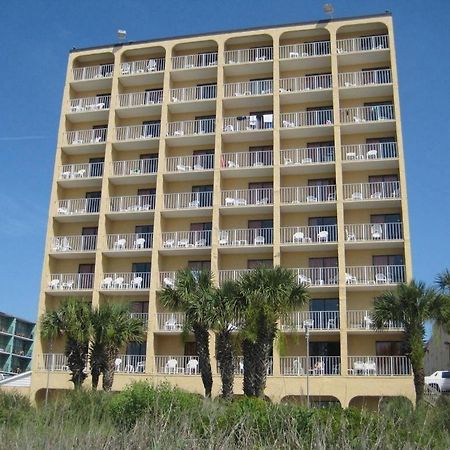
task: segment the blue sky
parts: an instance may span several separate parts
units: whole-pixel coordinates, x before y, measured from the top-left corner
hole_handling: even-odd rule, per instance
[[[140,40],[241,28],[325,19],[322,7],[325,1],[307,0],[183,0],[158,1],[140,0],[16,0],[2,3],[2,69],[0,73],[0,178],[2,185],[0,192],[0,240],[1,244],[0,273],[0,310],[34,320],[36,316],[57,131],[68,52],[73,47],[95,46],[115,42],[117,28],[127,29],[129,40]],[[334,0],[335,18],[392,11],[394,16],[403,128],[413,249],[414,276],[429,283],[445,267],[450,267],[450,241],[444,233],[450,222],[450,190],[449,186],[450,150],[444,131],[450,126],[448,75],[450,71],[450,16],[448,0],[396,0],[388,1]]]

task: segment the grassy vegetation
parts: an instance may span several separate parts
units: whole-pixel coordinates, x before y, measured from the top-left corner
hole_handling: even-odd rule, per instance
[[[163,385],[155,388],[145,383],[137,383],[118,394],[91,391],[69,392],[45,406],[34,408],[24,397],[0,392],[0,447],[11,449],[128,449],[132,450],[155,449],[309,449],[313,448],[350,449],[450,449],[450,401],[444,398],[436,408],[421,405],[414,411],[408,402],[394,400],[384,403],[378,412],[352,409],[343,410],[339,408],[319,409],[308,409],[291,404],[274,405],[255,398],[245,398],[228,403],[218,400],[213,401]]]

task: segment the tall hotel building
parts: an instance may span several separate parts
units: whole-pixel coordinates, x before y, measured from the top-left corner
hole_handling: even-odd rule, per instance
[[[165,310],[158,300],[161,289],[174,283],[176,271],[185,267],[211,269],[216,283],[236,279],[258,265],[290,267],[299,281],[308,284],[312,299],[306,307],[279,320],[284,343],[282,350],[275,345],[265,393],[275,401],[306,396],[307,375],[313,401],[339,401],[343,407],[377,400],[383,396],[414,396],[410,364],[403,352],[401,323],[387,323],[383,331],[375,331],[370,316],[375,296],[412,276],[406,187],[392,16],[382,15],[286,25],[72,50],[69,55],[56,153],[39,308],[39,316],[69,297],[81,297],[95,306],[108,302],[128,301],[134,314],[147,324],[146,343],[127,345],[118,361],[114,389],[120,389],[133,380],[167,381],[194,392],[204,392],[197,369],[195,341],[182,338],[183,313]],[[61,341],[50,344],[37,338],[34,351],[32,393],[39,397],[48,383],[51,389],[71,388]],[[213,334],[211,347],[215,394],[220,390],[220,379],[216,367]],[[235,393],[242,393],[242,359],[236,367]],[[309,321],[309,364],[306,360],[305,321]]]

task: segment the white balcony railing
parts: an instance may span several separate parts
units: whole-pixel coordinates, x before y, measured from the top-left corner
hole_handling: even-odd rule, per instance
[[[372,316],[373,311],[363,310],[347,310],[347,328],[354,330],[375,330],[374,323]],[[403,330],[403,324],[398,321],[388,321],[383,325],[383,330]]]
[[[163,100],[163,90],[154,90],[156,91],[136,92],[130,93],[118,94],[118,99],[119,107],[123,108],[130,107],[134,107],[151,105],[156,104],[161,104]]]
[[[331,74],[322,74],[320,75],[313,75],[300,77],[284,78],[280,78],[280,93],[295,92],[300,92],[313,90],[332,89],[332,78]]]
[[[100,96],[83,98],[69,99],[69,109],[71,113],[78,113],[92,111],[96,111],[105,109],[109,109],[110,105],[110,95],[106,95],[104,96]]]
[[[371,36],[359,37],[337,40],[337,53],[339,54],[357,52],[361,52],[383,50],[389,48],[389,42],[388,35],[375,35]]]
[[[56,236],[51,239],[51,252],[62,253],[89,252],[96,251],[97,235],[69,235],[67,236]]]
[[[59,200],[58,202],[57,215],[60,216],[74,215],[95,214],[99,213],[100,205],[100,198],[83,198],[81,199],[77,199]]]
[[[250,205],[271,205],[273,202],[273,188],[261,188],[257,189],[240,189],[221,191],[221,205],[225,207],[245,206]]]
[[[360,224],[346,224],[344,227],[347,242],[368,242],[373,241],[396,240],[403,240],[403,229],[401,221],[396,223],[382,223]]]
[[[121,75],[132,75],[148,73],[157,72],[163,71],[165,67],[165,58],[151,58],[151,59],[121,63]]]
[[[126,234],[123,233],[119,234],[107,234],[107,246],[108,250],[116,251],[139,250],[143,250],[152,248],[153,238],[153,233],[136,233]]]
[[[226,132],[249,131],[273,129],[273,116],[272,112],[261,116],[251,115],[247,116],[229,117],[225,117],[223,120],[223,131]]]
[[[198,356],[155,356],[155,365],[156,373],[160,374],[169,375],[197,375],[200,373]]]
[[[346,267],[346,285],[364,285],[368,286],[379,285],[388,285],[406,282],[406,271],[404,265],[384,265],[382,266],[350,266]]]
[[[299,245],[303,244],[337,242],[337,225],[322,225],[320,226],[299,226],[281,227],[281,244],[294,244]]]
[[[329,286],[336,286],[338,283],[338,267],[315,267],[311,268],[295,268],[289,269],[293,272],[297,279],[298,283],[301,283],[308,287]]]
[[[53,274],[49,275],[48,290],[57,291],[57,290],[62,291],[87,290],[91,290],[93,287],[93,283],[94,273],[63,273],[61,274]]]
[[[66,164],[62,166],[60,175],[60,179],[76,179],[95,178],[102,177],[103,173],[103,162],[93,163],[69,164]]]
[[[241,376],[245,375],[244,374],[244,357],[242,356],[236,356],[234,359],[234,375]],[[273,375],[273,357],[269,357],[268,361],[268,365],[266,369],[266,373],[268,377]],[[220,368],[219,364],[217,364],[217,365],[217,369],[219,372]]]
[[[115,360],[115,371],[118,373],[141,373],[145,372],[146,362],[146,355],[119,355]]]
[[[273,243],[273,228],[261,228],[257,229],[235,229],[221,230],[219,234],[219,246],[224,247],[249,246],[270,245]]]
[[[304,204],[324,202],[336,202],[336,185],[325,185],[323,186],[311,186],[289,187],[283,187],[280,189],[281,197],[281,204]]]
[[[102,280],[100,283],[100,289],[105,290],[115,291],[130,290],[142,290],[149,289],[150,283],[150,278],[151,274],[148,272],[125,272],[119,273],[104,273]]]
[[[160,136],[160,123],[154,123],[152,124],[138,125],[118,127],[116,129],[116,141],[123,141],[136,140],[156,138]]]
[[[208,52],[206,53],[201,53],[189,55],[173,56],[172,59],[172,70],[187,69],[206,67],[212,67],[217,66],[217,52]]]
[[[272,94],[273,90],[273,79],[268,79],[266,80],[258,80],[254,81],[242,82],[228,83],[224,84],[224,97],[228,98],[229,97],[249,96],[256,95]]]
[[[166,172],[182,172],[195,171],[212,170],[214,166],[214,154],[205,154],[201,155],[194,155],[178,156],[170,157],[166,158]]]
[[[412,370],[409,358],[405,356],[348,356],[348,369],[349,375],[362,376],[408,376],[412,374]]]
[[[136,196],[127,196],[111,197],[109,200],[109,212],[143,212],[153,210],[155,207],[155,195],[138,195]]]
[[[336,376],[340,375],[340,356],[310,356],[308,361],[307,356],[289,356],[289,357],[280,357],[280,365],[281,375],[286,376],[306,376],[307,374],[310,376]]]
[[[317,42],[284,45],[280,46],[280,59],[305,58],[315,56],[322,56],[330,54],[330,41],[319,41]]]
[[[222,154],[221,162],[222,168],[243,168],[254,167],[273,166],[273,150],[263,150],[261,151],[242,152],[230,153],[226,153]]]
[[[230,270],[219,270],[219,282],[220,284],[226,281],[238,281],[244,274],[248,273],[252,270],[250,269],[234,269]]]
[[[335,162],[335,146],[325,146],[323,147],[313,147],[281,150],[281,161],[285,166],[294,165],[314,164]]]
[[[273,58],[273,47],[257,47],[259,48],[239,49],[233,50],[229,50],[225,51],[225,64],[237,64],[253,62],[271,61]]]
[[[339,87],[355,87],[373,85],[379,85],[390,84],[392,83],[391,70],[389,69],[377,69],[373,70],[368,70],[356,72],[346,72],[338,74],[339,83]]]
[[[130,312],[131,319],[132,318],[138,320],[143,324],[145,330],[148,326],[148,320],[149,314],[147,313],[134,312]]]
[[[69,368],[67,364],[67,358],[65,354],[61,353],[46,353],[42,355],[37,355],[38,363],[38,370],[44,371],[59,372],[68,372]]]
[[[69,131],[65,133],[65,137],[67,145],[75,145],[90,144],[101,143],[105,141],[107,133],[107,128],[102,128],[100,129],[93,129],[81,130]]]
[[[168,127],[167,136],[186,136],[206,134],[211,134],[215,132],[215,118],[211,118],[207,119],[200,119],[183,121],[173,122],[168,122]]]
[[[321,126],[329,126],[333,124],[333,109],[325,109],[323,110],[318,110],[297,112],[287,113],[282,113],[280,119],[280,124],[282,128],[294,128],[298,127]]]
[[[148,159],[129,160],[121,161],[116,161],[112,162],[113,170],[113,175],[116,176],[142,175],[149,174],[156,174],[158,167],[158,158],[150,158]]]
[[[111,78],[113,74],[114,66],[113,64],[101,64],[103,65],[90,66],[88,67],[72,68],[73,78],[74,81],[78,81],[98,79],[107,78]]]
[[[382,142],[378,143],[359,144],[347,145],[342,145],[342,159],[345,161],[352,161],[378,159],[387,159],[398,158],[397,147],[397,142]]]
[[[175,285],[176,278],[177,272],[173,271],[165,271],[159,273],[159,287],[162,289],[171,287],[172,289]]]
[[[183,330],[185,319],[185,313],[174,312],[172,313],[157,313],[157,325],[159,331],[174,332],[180,332]]]
[[[346,108],[340,108],[340,119],[341,123],[357,123],[374,122],[390,120],[394,120],[394,109],[392,104],[385,104],[381,105],[367,106],[362,106]]]
[[[313,331],[318,330],[339,330],[339,311],[306,311],[302,312],[293,312],[281,317],[280,320],[280,327],[282,331],[298,331],[300,332],[305,331],[305,322],[309,324],[309,328]]]
[[[398,181],[388,181],[386,182],[356,183],[348,184],[344,184],[343,187],[344,199],[348,201],[375,200],[388,199],[395,199],[400,197],[400,185]]]
[[[199,231],[186,231],[164,232],[162,234],[163,247],[168,249],[193,248],[202,248],[211,246],[211,230],[203,230]]]
[[[207,208],[212,207],[213,201],[213,192],[184,192],[182,193],[176,193],[164,194],[164,209],[188,209]]]
[[[198,86],[181,88],[171,89],[170,92],[170,100],[172,103],[183,102],[188,102],[200,100],[215,99],[217,94],[217,85],[212,84],[210,85]]]

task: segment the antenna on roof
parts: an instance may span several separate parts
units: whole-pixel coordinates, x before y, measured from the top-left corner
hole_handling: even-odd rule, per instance
[[[333,18],[334,8],[332,4],[330,3],[325,3],[323,7],[323,11],[327,14],[328,14],[331,19]]]
[[[126,30],[118,29],[117,32],[117,36],[119,40],[124,41],[126,39],[127,35],[127,34]]]

